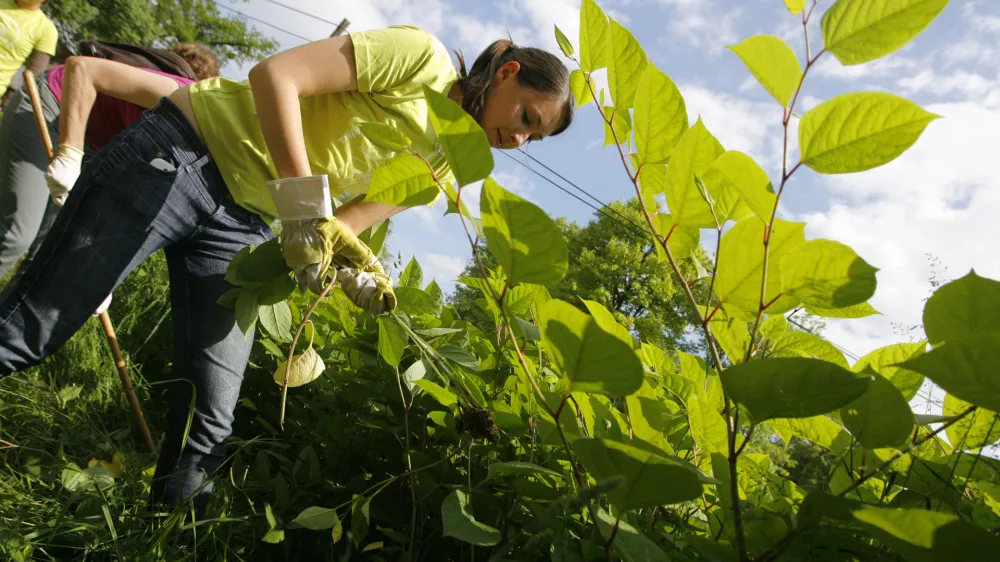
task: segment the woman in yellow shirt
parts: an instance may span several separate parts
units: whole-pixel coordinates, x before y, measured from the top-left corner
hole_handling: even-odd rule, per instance
[[[14,75],[22,65],[38,74],[45,70],[51,57],[55,54],[58,40],[58,33],[56,27],[40,9],[46,0],[0,0],[0,92],[4,92],[0,98],[0,111],[15,91],[9,87]]]
[[[210,480],[222,460],[252,342],[237,326],[233,310],[215,302],[230,287],[223,277],[233,256],[248,244],[258,245],[272,238],[269,222],[280,219],[282,251],[299,281],[316,291],[334,275],[355,302],[373,312],[391,310],[395,302],[390,283],[371,251],[355,235],[403,208],[362,201],[372,170],[393,154],[373,145],[357,131],[354,119],[392,124],[413,139],[413,146],[445,180],[451,176],[429,120],[423,87],[433,88],[460,103],[483,127],[495,148],[509,149],[562,132],[571,122],[574,109],[567,68],[554,56],[538,49],[517,47],[508,41],[495,41],[460,78],[440,41],[413,27],[394,27],[320,40],[278,54],[258,64],[243,83],[214,77],[177,90],[110,143],[84,169],[35,260],[22,270],[0,298],[0,376],[36,364],[60,347],[125,276],[156,249],[164,248],[169,268],[175,345],[174,377],[186,381],[172,387],[167,431],[154,477],[153,499],[171,506],[193,497],[195,508],[202,509],[212,488]],[[196,400],[189,436],[183,441],[192,389]],[[331,196],[359,195],[333,212]]]

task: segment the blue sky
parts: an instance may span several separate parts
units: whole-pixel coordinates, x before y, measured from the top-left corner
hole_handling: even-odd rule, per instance
[[[827,55],[810,72],[799,110],[806,110],[840,93],[863,90],[894,92],[944,117],[932,123],[911,151],[888,166],[861,174],[822,177],[802,167],[782,198],[781,217],[807,222],[807,238],[829,238],[846,243],[879,269],[879,287],[871,303],[884,314],[862,320],[830,322],[825,336],[857,354],[910,337],[893,326],[918,324],[931,277],[955,279],[974,267],[981,275],[1000,278],[993,241],[1000,239],[1000,179],[995,164],[1000,135],[1000,3],[994,0],[953,0],[936,22],[905,49],[868,65],[845,68]],[[654,64],[673,78],[685,96],[690,120],[700,118],[725,147],[751,153],[774,179],[780,174],[781,108],[752,79],[736,56],[724,48],[754,34],[765,33],[781,36],[800,54],[804,45],[799,18],[789,15],[780,0],[599,0],[606,12],[633,32]],[[255,0],[230,5],[248,14],[313,40],[328,36],[334,27],[279,6],[278,1],[334,22],[347,16],[354,31],[396,24],[417,24],[472,58],[492,40],[510,33],[519,44],[544,47],[558,53],[552,30],[554,22],[577,44],[579,0],[502,0],[467,2],[452,0],[372,0],[361,2],[327,0]],[[602,148],[603,128],[593,103],[581,109],[573,126],[562,136],[530,145],[529,153],[604,201],[629,197],[631,189],[613,147]],[[389,245],[405,259],[415,254],[426,272],[448,289],[471,253],[455,216],[442,217],[443,207],[410,210],[396,217]],[[594,212],[502,155],[496,154],[495,180],[542,206],[549,214],[587,222]],[[303,40],[259,24],[253,24],[289,49]],[[820,0],[811,34],[814,51],[820,48],[819,17],[832,1]],[[231,78],[243,79],[250,67],[229,66],[223,71]],[[932,268],[928,254],[940,260]]]

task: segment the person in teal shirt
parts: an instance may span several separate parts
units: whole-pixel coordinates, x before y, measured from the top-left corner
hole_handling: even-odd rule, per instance
[[[176,90],[117,137],[85,165],[49,235],[34,258],[0,296],[0,376],[35,365],[59,348],[135,266],[159,248],[165,251],[170,277],[175,352],[173,378],[184,381],[171,385],[167,427],[152,486],[153,501],[171,506],[192,500],[197,513],[204,508],[226,447],[252,342],[237,326],[234,310],[216,302],[230,288],[224,274],[235,253],[248,245],[259,245],[272,238],[271,221],[280,221],[282,251],[297,280],[315,292],[335,279],[356,304],[376,314],[396,306],[391,283],[374,255],[355,235],[404,208],[363,200],[373,169],[393,154],[368,142],[358,131],[355,119],[389,123],[413,137],[413,146],[445,182],[452,176],[429,121],[424,86],[450,96],[477,120],[496,149],[510,149],[563,132],[572,121],[574,106],[567,67],[551,53],[501,40],[489,45],[467,72],[462,61],[457,72],[447,49],[434,36],[414,27],[400,26],[328,38],[282,52],[254,66],[245,82],[214,78]],[[333,211],[332,196],[354,198]],[[185,442],[192,392],[195,408]]]

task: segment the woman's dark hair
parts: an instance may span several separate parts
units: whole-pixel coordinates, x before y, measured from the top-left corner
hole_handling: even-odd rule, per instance
[[[482,116],[491,87],[492,78],[503,64],[514,60],[520,64],[520,69],[516,77],[520,86],[530,88],[544,95],[550,95],[564,102],[560,120],[552,135],[560,134],[570,125],[573,119],[575,103],[570,86],[569,72],[563,63],[554,55],[542,49],[516,46],[512,41],[503,39],[494,42],[477,57],[470,70],[466,70],[465,60],[461,52],[455,51],[459,61],[460,79],[458,83],[462,92],[462,107],[478,121]]]
[[[169,50],[179,55],[187,61],[194,71],[197,79],[200,80],[219,76],[220,70],[219,62],[216,54],[210,49],[202,45],[191,43],[179,43],[170,47]]]

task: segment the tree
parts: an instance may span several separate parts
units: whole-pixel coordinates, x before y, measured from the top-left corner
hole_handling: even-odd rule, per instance
[[[561,219],[557,221],[567,239],[569,250],[569,269],[567,275],[551,292],[552,296],[583,307],[580,299],[597,301],[613,312],[617,320],[641,340],[666,348],[697,349],[701,343],[697,335],[686,334],[685,329],[693,320],[691,311],[668,267],[658,260],[649,235],[628,224],[622,216],[637,225],[645,224],[638,201],[633,199],[625,203],[618,201],[611,203],[608,211],[596,214],[595,219],[583,226]],[[448,300],[462,316],[488,332],[492,327],[492,318],[475,302],[483,297],[480,291],[460,284]],[[692,260],[684,260],[681,265],[687,279],[693,279],[697,274]],[[463,270],[463,277],[481,277],[480,270],[473,260]],[[484,245],[481,253],[488,268],[497,264]],[[705,290],[695,284],[696,294]]]
[[[47,3],[43,8],[59,29],[62,42],[69,47],[81,40],[96,39],[146,46],[167,46],[180,42],[200,43],[212,48],[218,56],[221,64],[232,62],[240,63],[259,59],[275,51],[277,47],[275,42],[243,21],[221,13],[214,0],[159,0],[155,3],[144,0],[62,0]]]

